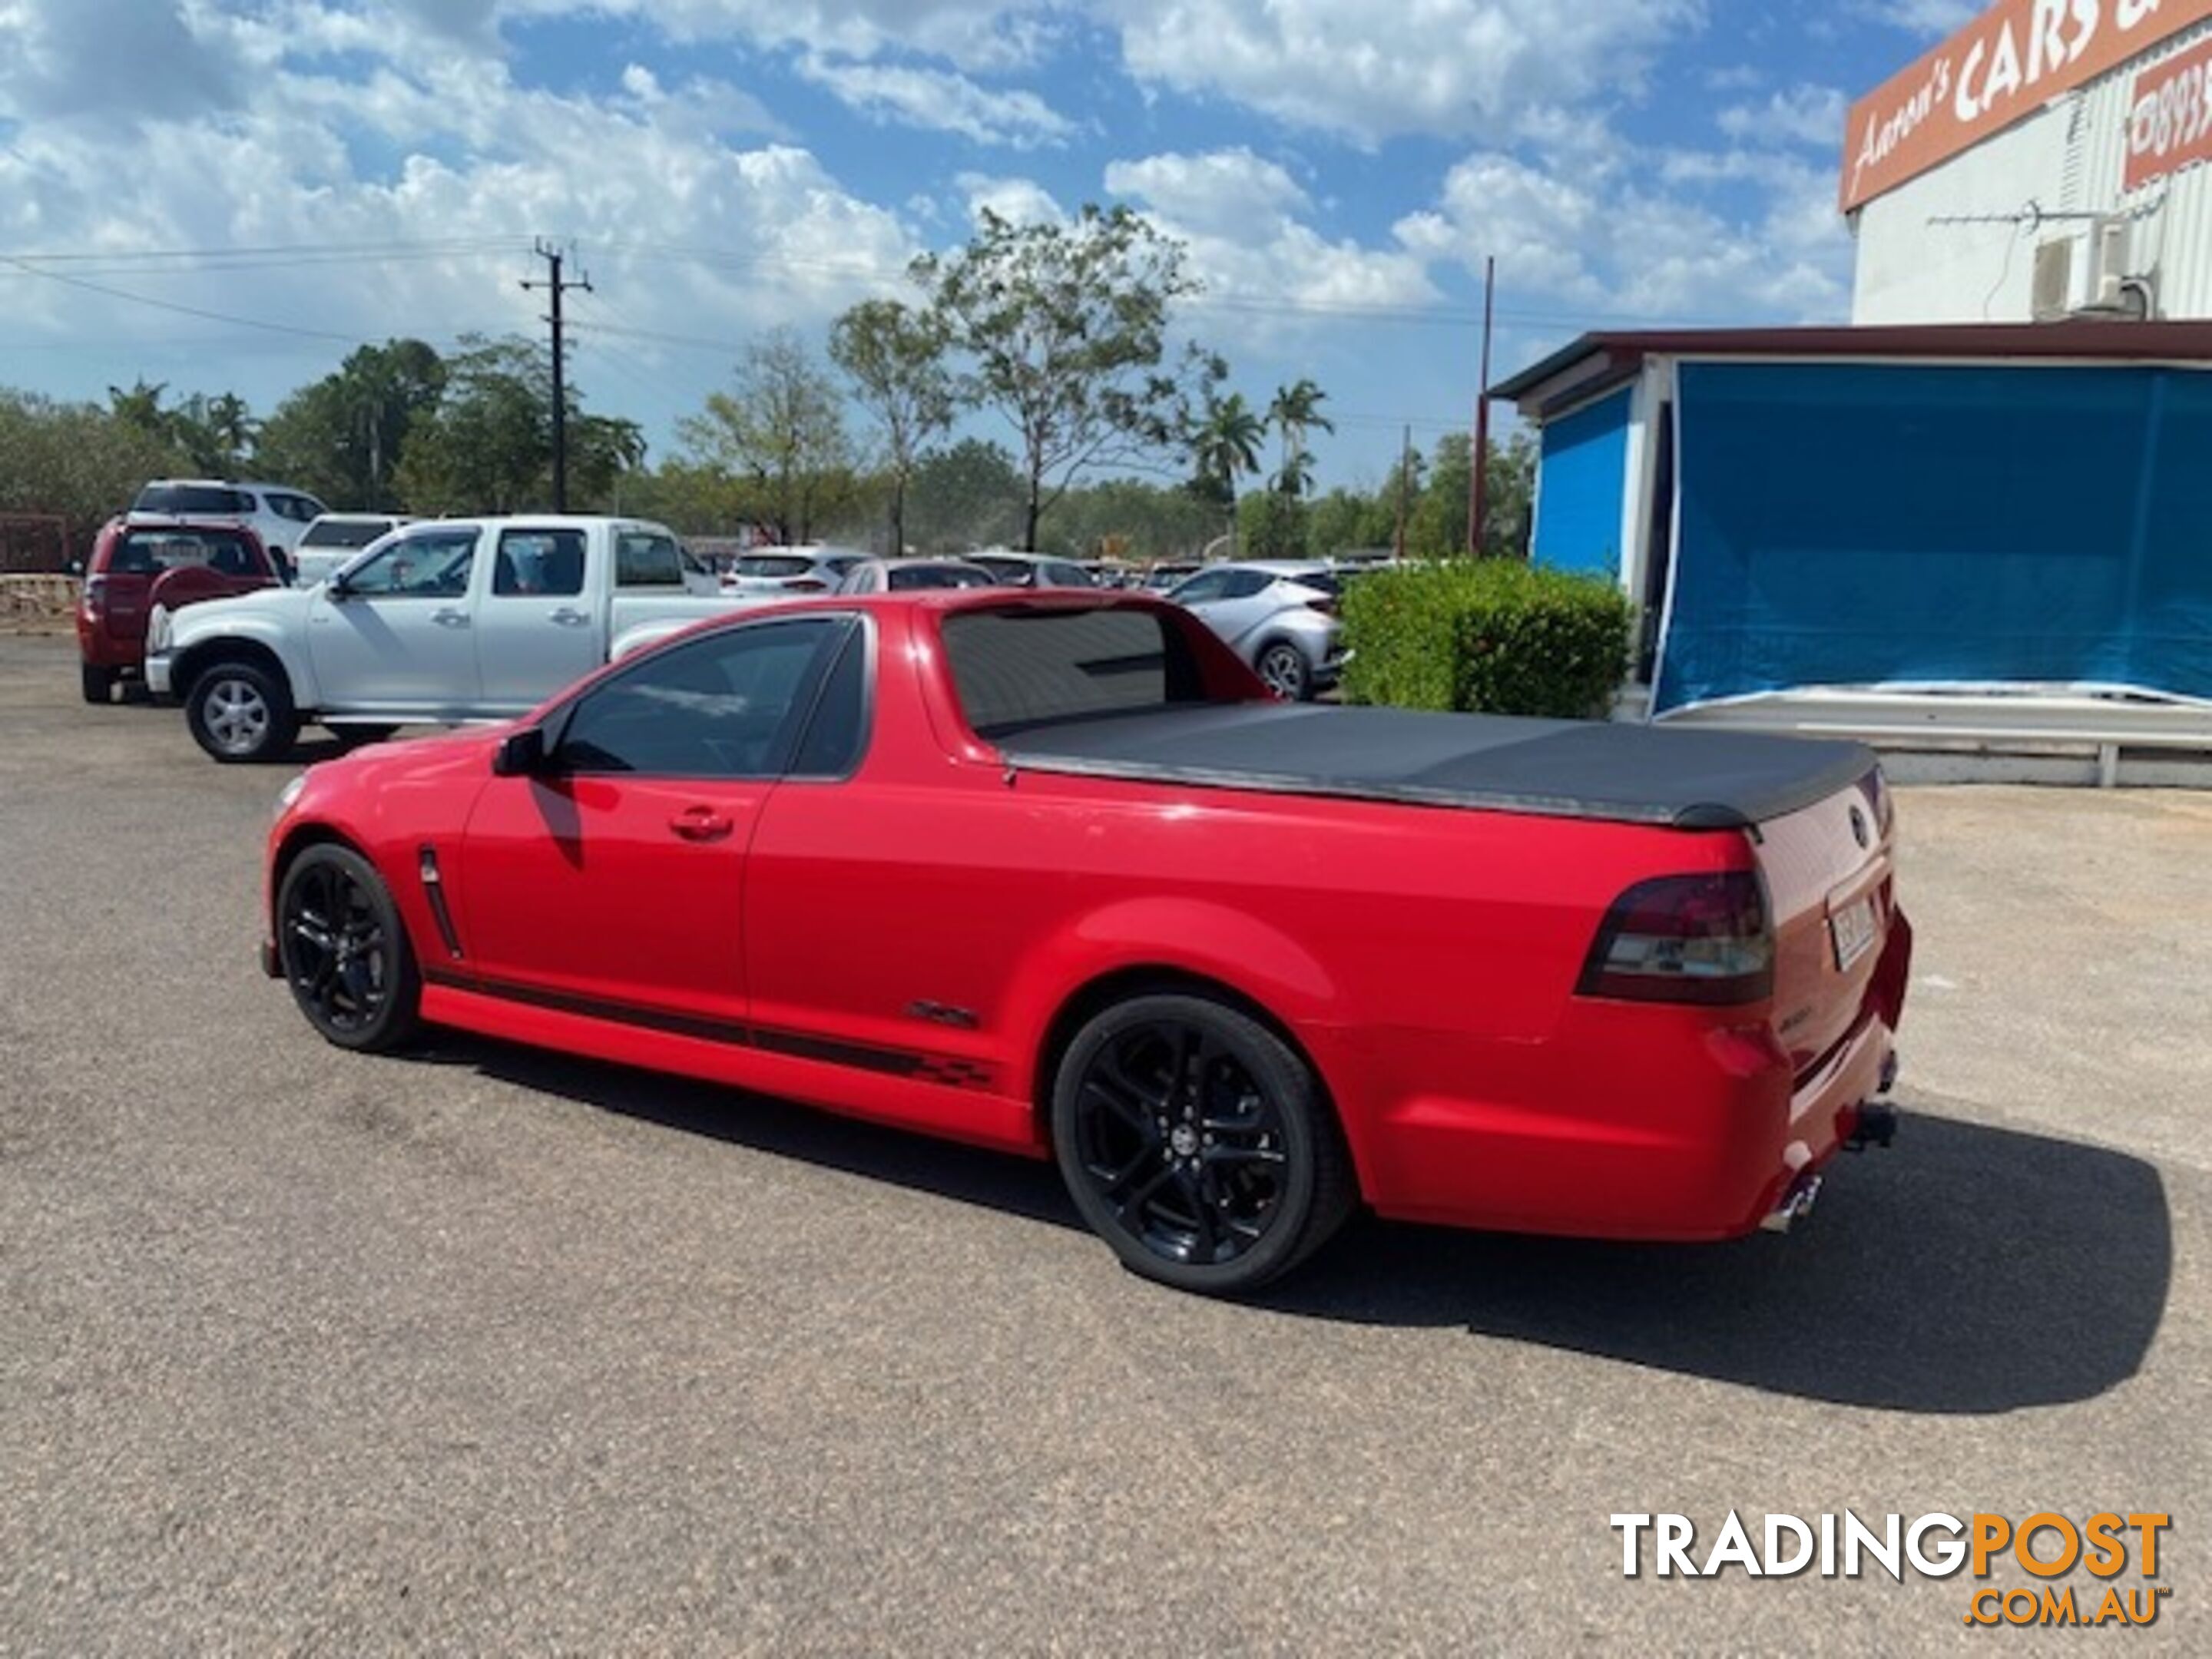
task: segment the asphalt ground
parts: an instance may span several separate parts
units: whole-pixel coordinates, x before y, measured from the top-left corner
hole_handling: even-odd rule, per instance
[[[771,1102],[459,1037],[404,1059],[360,1059],[322,1045],[253,962],[258,855],[282,769],[215,767],[168,710],[80,704],[66,641],[0,641],[0,1652],[68,1655],[206,1651],[1176,1652],[2080,1650],[2090,1633],[1966,1627],[1971,1592],[2034,1579],[1660,1577],[1624,1577],[1614,1512],[1685,1512],[1699,1522],[1701,1558],[1725,1514],[2164,1511],[2159,1623],[2118,1639],[2136,1652],[2212,1650],[2204,1540],[2212,1514],[2205,1107],[2212,1096],[2212,801],[2190,795],[1993,789],[1902,791],[1903,893],[1921,933],[1897,1148],[1842,1164],[1811,1221],[1790,1237],[1694,1249],[1580,1245],[1359,1224],[1313,1270],[1257,1307],[1181,1297],[1127,1276],[1077,1224],[1048,1168],[911,1139]]]

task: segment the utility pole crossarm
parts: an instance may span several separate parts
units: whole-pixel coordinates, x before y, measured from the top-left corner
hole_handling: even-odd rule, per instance
[[[563,294],[569,290],[594,291],[587,276],[570,280],[563,277],[564,253],[540,240],[535,246],[535,255],[547,262],[548,274],[543,281],[525,279],[520,284],[526,291],[547,290],[550,295],[550,312],[542,319],[550,325],[551,338],[553,485],[554,511],[564,513],[568,510],[565,378],[565,339],[562,319]]]

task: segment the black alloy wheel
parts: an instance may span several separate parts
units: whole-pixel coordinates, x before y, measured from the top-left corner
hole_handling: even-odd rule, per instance
[[[413,954],[389,892],[368,861],[348,848],[324,843],[301,852],[283,878],[277,906],[278,953],[285,977],[303,1014],[319,1034],[338,1047],[378,1052],[397,1047],[412,1036],[417,1023],[421,982]]]
[[[1109,1007],[1078,1033],[1060,1066],[1053,1103],[1055,1153],[1078,1209],[1131,1269],[1183,1289],[1228,1295],[1255,1290],[1296,1267],[1334,1233],[1355,1201],[1352,1170],[1333,1115],[1308,1065],[1268,1027],[1224,1003],[1197,995],[1160,994]]]

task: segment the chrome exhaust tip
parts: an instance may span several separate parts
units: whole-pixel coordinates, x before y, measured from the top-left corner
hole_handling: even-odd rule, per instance
[[[1800,1176],[1791,1186],[1777,1208],[1760,1222],[1762,1231],[1779,1234],[1788,1233],[1797,1220],[1810,1213],[1822,1186],[1822,1177],[1813,1173]]]

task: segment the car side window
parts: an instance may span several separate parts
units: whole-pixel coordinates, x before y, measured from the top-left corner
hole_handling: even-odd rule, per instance
[[[466,592],[479,533],[474,528],[447,530],[398,538],[348,568],[345,586],[348,592],[366,596],[432,598],[459,596]]]
[[[1255,596],[1270,586],[1274,579],[1264,572],[1245,570],[1228,573],[1222,598],[1233,600]]]
[[[616,586],[620,588],[683,588],[685,584],[684,562],[678,544],[670,537],[653,533],[625,531],[616,538]]]
[[[493,595],[501,597],[574,597],[583,592],[586,538],[584,531],[568,528],[506,530],[501,533],[494,566]]]
[[[553,760],[554,770],[568,774],[732,779],[780,776],[811,702],[823,659],[850,630],[847,618],[823,616],[734,628],[656,653],[583,694],[562,724]]]
[[[792,777],[822,780],[845,778],[855,769],[866,748],[870,712],[866,683],[870,654],[866,629],[851,625],[822,686],[788,771]]]
[[[1222,572],[1209,572],[1193,576],[1174,591],[1174,597],[1181,603],[1207,602],[1224,598],[1230,574]]]

